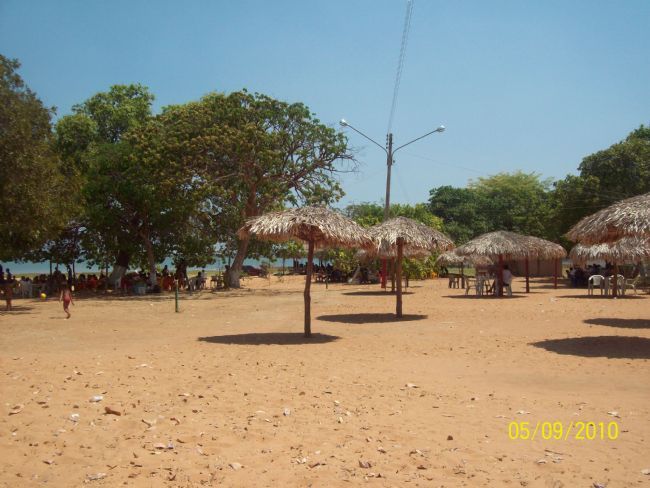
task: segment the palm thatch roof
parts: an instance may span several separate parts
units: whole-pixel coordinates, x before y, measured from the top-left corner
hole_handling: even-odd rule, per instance
[[[496,258],[500,255],[507,259],[521,259],[532,258],[549,259],[560,258],[566,256],[566,252],[563,247],[558,244],[537,237],[521,235],[513,232],[505,231],[497,231],[484,234],[470,241],[456,249],[456,253],[460,255],[471,256],[487,256],[492,258]]]
[[[369,248],[374,245],[364,228],[341,214],[325,207],[313,206],[295,208],[278,212],[271,212],[264,215],[249,219],[246,223],[238,232],[239,236],[255,235],[258,239],[280,242],[298,239],[309,242],[314,242],[318,247],[336,246]]]
[[[483,267],[493,265],[494,261],[489,257],[476,255],[470,256],[460,255],[453,251],[448,251],[440,255],[436,260],[436,264],[446,266],[459,266],[464,264],[468,264],[474,266]]]
[[[597,260],[603,260],[618,263],[636,263],[644,259],[650,258],[650,238],[630,237],[624,237],[614,242],[591,245],[578,244],[571,249],[570,256],[573,261],[580,263]]]
[[[530,245],[533,250],[529,255],[528,258],[551,259],[561,259],[567,256],[567,252],[564,247],[559,244],[534,236],[526,236],[529,241]]]
[[[414,256],[423,251],[446,250],[452,249],[454,245],[452,241],[442,233],[432,228],[408,218],[404,217],[395,217],[368,229],[368,233],[373,239],[377,245],[377,251],[379,255],[389,257],[387,256],[396,255],[396,250],[399,239],[403,246],[403,252],[405,256]]]
[[[602,242],[612,242],[626,236],[650,237],[650,192],[630,198],[625,199],[582,219],[570,229],[566,235],[572,241],[584,244],[596,244]]]
[[[381,249],[375,246],[375,247],[368,249],[362,249],[356,252],[355,257],[360,260],[374,259],[378,258],[383,259],[393,259],[397,257],[397,248]],[[426,259],[431,255],[432,251],[426,249],[412,248],[408,248],[403,253],[403,257],[415,259]]]

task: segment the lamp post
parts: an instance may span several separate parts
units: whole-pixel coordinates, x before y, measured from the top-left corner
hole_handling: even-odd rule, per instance
[[[441,125],[435,129],[400,146],[394,149],[393,148],[393,136],[392,132],[387,134],[386,148],[350,124],[345,119],[341,119],[339,124],[343,127],[348,127],[359,134],[363,137],[382,149],[387,154],[387,171],[386,188],[384,214],[384,221],[388,220],[389,216],[390,202],[391,174],[391,169],[394,162],[394,154],[399,150],[434,133],[440,133],[445,131],[445,126]],[[386,260],[383,260],[383,266],[382,287],[386,287]]]

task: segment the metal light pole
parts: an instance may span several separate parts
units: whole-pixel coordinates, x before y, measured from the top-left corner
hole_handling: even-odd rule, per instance
[[[388,220],[389,216],[390,202],[391,176],[391,169],[394,162],[394,154],[399,150],[409,145],[434,133],[440,133],[445,131],[445,126],[441,125],[435,129],[400,146],[393,150],[393,136],[392,132],[387,134],[386,148],[350,124],[345,119],[341,119],[339,124],[343,127],[348,127],[356,132],[366,139],[382,149],[387,154],[387,171],[386,188],[384,214],[384,221]],[[382,287],[386,287],[386,260],[383,260],[383,280]]]
[[[391,170],[394,160],[394,154],[399,150],[409,145],[434,133],[445,131],[445,126],[442,125],[431,131],[404,144],[394,149],[393,148],[393,134],[391,133],[387,134],[386,148],[350,124],[344,119],[340,119],[340,125],[344,127],[348,127],[382,149],[387,155],[387,171],[386,192],[384,214],[384,221],[388,219],[389,215],[391,178]]]

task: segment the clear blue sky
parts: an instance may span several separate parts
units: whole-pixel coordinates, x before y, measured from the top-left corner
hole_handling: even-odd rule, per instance
[[[505,171],[534,171],[556,179],[575,171],[582,158],[619,140],[641,124],[650,125],[650,0],[603,1],[595,0],[482,1],[416,0],[393,130],[397,146],[444,123],[447,132],[435,134],[397,153],[393,176],[392,202],[414,203],[426,201],[430,188],[442,185],[464,186],[469,179]],[[243,87],[289,101],[304,101],[324,123],[337,126],[342,117],[381,143],[385,141],[406,5],[405,0],[239,1],[50,1],[0,0],[0,53],[22,61],[21,75],[46,103],[58,107],[59,116],[69,113],[71,106],[114,84],[138,82],[148,86],[156,97],[155,109],[196,99],[211,91],[233,91]],[[350,131],[349,138],[362,164],[358,175],[344,177],[345,203],[378,200],[384,198],[385,153]]]

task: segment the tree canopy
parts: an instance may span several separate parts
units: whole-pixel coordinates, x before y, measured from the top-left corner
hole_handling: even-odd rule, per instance
[[[340,166],[340,162],[353,162],[353,157],[348,151],[345,136],[324,125],[302,103],[286,103],[261,94],[252,94],[244,90],[230,94],[212,93],[195,102],[166,108],[159,119],[164,131],[163,151],[165,160],[190,167],[209,190],[205,208],[212,218],[215,234],[221,242],[236,249],[230,277],[230,286],[239,286],[238,276],[244,260],[249,252],[249,240],[236,238],[236,230],[243,225],[246,219],[288,205],[302,203],[328,203],[338,200],[343,194],[336,173],[349,168]]]
[[[58,232],[64,224],[68,197],[66,193],[67,182],[62,173],[58,158],[52,148],[51,118],[55,109],[45,107],[35,94],[27,87],[17,71],[20,66],[19,62],[0,55],[0,207],[3,213],[0,222],[0,260],[21,259],[30,251],[38,247]]]

